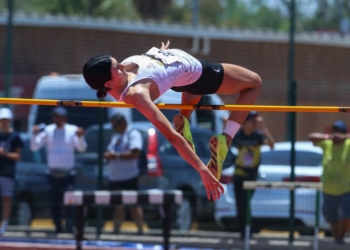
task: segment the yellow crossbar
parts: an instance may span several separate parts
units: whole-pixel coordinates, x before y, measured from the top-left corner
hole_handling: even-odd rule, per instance
[[[257,111],[280,112],[319,112],[336,113],[341,112],[350,113],[350,107],[319,106],[282,106],[260,105],[211,105],[173,104],[158,103],[156,106],[161,109],[165,109],[202,110],[222,110],[249,111],[253,110]],[[0,98],[0,104],[32,105],[60,106],[71,106],[94,107],[100,107],[129,108],[134,108],[133,105],[121,102],[89,101],[63,100],[30,99],[18,98]]]

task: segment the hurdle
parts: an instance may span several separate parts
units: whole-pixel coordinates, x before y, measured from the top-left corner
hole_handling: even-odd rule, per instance
[[[319,222],[320,210],[319,206],[320,196],[320,192],[323,188],[323,183],[305,182],[284,182],[262,181],[246,181],[243,183],[243,187],[247,192],[247,211],[246,216],[245,239],[245,250],[250,250],[250,239],[251,217],[251,206],[250,201],[252,190],[257,189],[268,189],[272,188],[277,189],[283,189],[294,190],[299,188],[310,189],[316,190],[315,213],[315,218],[314,241],[314,250],[318,250],[318,244]]]
[[[98,205],[102,206],[111,205],[153,205],[162,206],[164,211],[163,220],[163,246],[165,250],[169,250],[169,243],[171,224],[171,206],[174,204],[178,205],[182,203],[183,192],[179,190],[165,190],[167,191],[159,190],[135,191],[105,191],[66,191],[64,194],[64,204],[68,206],[76,206],[75,229],[76,250],[82,250],[82,243],[84,235],[84,208],[93,205]]]
[[[350,107],[321,106],[287,106],[255,105],[203,105],[181,104],[171,104],[159,103],[155,105],[160,109],[172,109],[195,110],[224,110],[247,111],[255,110],[256,111],[279,112],[309,112],[332,113],[350,113]],[[20,98],[0,98],[0,104],[34,105],[55,106],[72,106],[93,107],[108,108],[106,107],[123,108],[135,108],[133,105],[122,102],[91,101],[63,100],[30,99]]]

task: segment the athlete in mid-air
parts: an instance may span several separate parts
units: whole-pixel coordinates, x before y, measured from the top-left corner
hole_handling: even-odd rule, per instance
[[[169,40],[166,44],[162,43],[161,49],[154,47],[142,55],[131,56],[120,62],[110,55],[99,55],[89,60],[83,67],[83,75],[88,85],[97,91],[98,98],[102,98],[109,94],[117,100],[131,104],[147,118],[165,137],[177,150],[179,154],[195,168],[199,173],[206,189],[208,198],[218,199],[223,191],[223,187],[218,180],[221,176],[222,166],[232,139],[250,111],[231,111],[228,120],[222,134],[211,137],[209,142],[211,151],[211,159],[207,166],[203,163],[195,153],[188,120],[193,110],[182,110],[174,118],[175,131],[170,123],[153,102],[162,94],[169,89],[182,93],[182,104],[194,104],[198,103],[202,95],[214,94],[229,95],[239,94],[234,104],[241,105],[253,105],[261,90],[261,78],[255,73],[245,68],[236,65],[223,63],[213,63],[197,59],[183,51],[178,49],[169,49]]]

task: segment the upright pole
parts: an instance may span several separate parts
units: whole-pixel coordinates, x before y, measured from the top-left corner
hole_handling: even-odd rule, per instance
[[[250,202],[252,191],[253,190],[249,189],[247,191],[247,197],[246,214],[246,219],[245,236],[245,250],[250,250],[250,241],[251,223],[251,202]]]
[[[295,0],[290,0],[289,7],[290,19],[289,42],[289,51],[288,74],[288,105],[292,106],[296,106],[297,92],[297,86],[296,82],[294,78],[294,67],[295,43],[294,39],[295,33]],[[292,182],[295,181],[295,148],[296,126],[296,114],[292,112],[287,114],[287,126],[288,140],[291,144],[290,161],[291,171],[290,175],[290,179]],[[289,243],[291,244],[294,239],[294,215],[295,211],[294,210],[295,205],[294,188],[290,192],[290,209],[289,232]]]
[[[8,13],[8,17],[6,33],[6,38],[5,59],[5,97],[10,97],[11,93],[10,92],[12,81],[12,60],[13,40],[13,19],[14,5],[14,1],[12,0],[7,0]],[[5,104],[6,107],[9,104]]]
[[[318,241],[319,227],[319,223],[320,207],[319,209],[320,201],[320,192],[317,188],[316,193],[316,197],[315,212],[315,221],[314,238],[314,250],[318,250]]]
[[[87,12],[87,15],[90,17],[94,16],[93,15],[95,4],[95,0],[89,0]]]
[[[197,27],[199,22],[199,4],[198,0],[192,0],[192,25],[195,27]]]
[[[75,217],[76,229],[75,233],[76,245],[76,250],[82,250],[82,244],[84,232],[84,206],[82,205],[75,207],[76,212],[75,210],[76,219]]]
[[[104,160],[103,156],[104,148],[103,142],[104,142],[103,136],[104,137],[103,129],[104,117],[104,113],[105,109],[101,108],[100,109],[99,113],[99,117],[98,144],[98,173],[97,186],[98,190],[102,190],[103,188],[103,166]],[[97,226],[96,235],[98,238],[101,233],[103,225],[102,224],[102,207],[98,205],[97,210]]]
[[[165,202],[163,205],[164,214],[163,223],[163,244],[164,250],[169,250],[170,240],[169,242],[170,237],[171,223],[171,205],[169,202]]]

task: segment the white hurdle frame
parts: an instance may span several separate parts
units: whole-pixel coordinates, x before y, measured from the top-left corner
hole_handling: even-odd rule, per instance
[[[245,250],[250,250],[250,231],[251,209],[250,198],[251,190],[260,189],[268,189],[272,188],[277,189],[283,189],[294,190],[300,188],[311,189],[316,190],[315,218],[314,241],[314,250],[318,250],[318,244],[319,222],[319,214],[320,209],[319,207],[320,193],[323,189],[323,183],[307,182],[283,182],[261,181],[245,181],[243,184],[243,188],[248,191],[247,195],[247,199],[248,204],[247,208],[246,229],[245,227],[246,232],[245,239]]]

